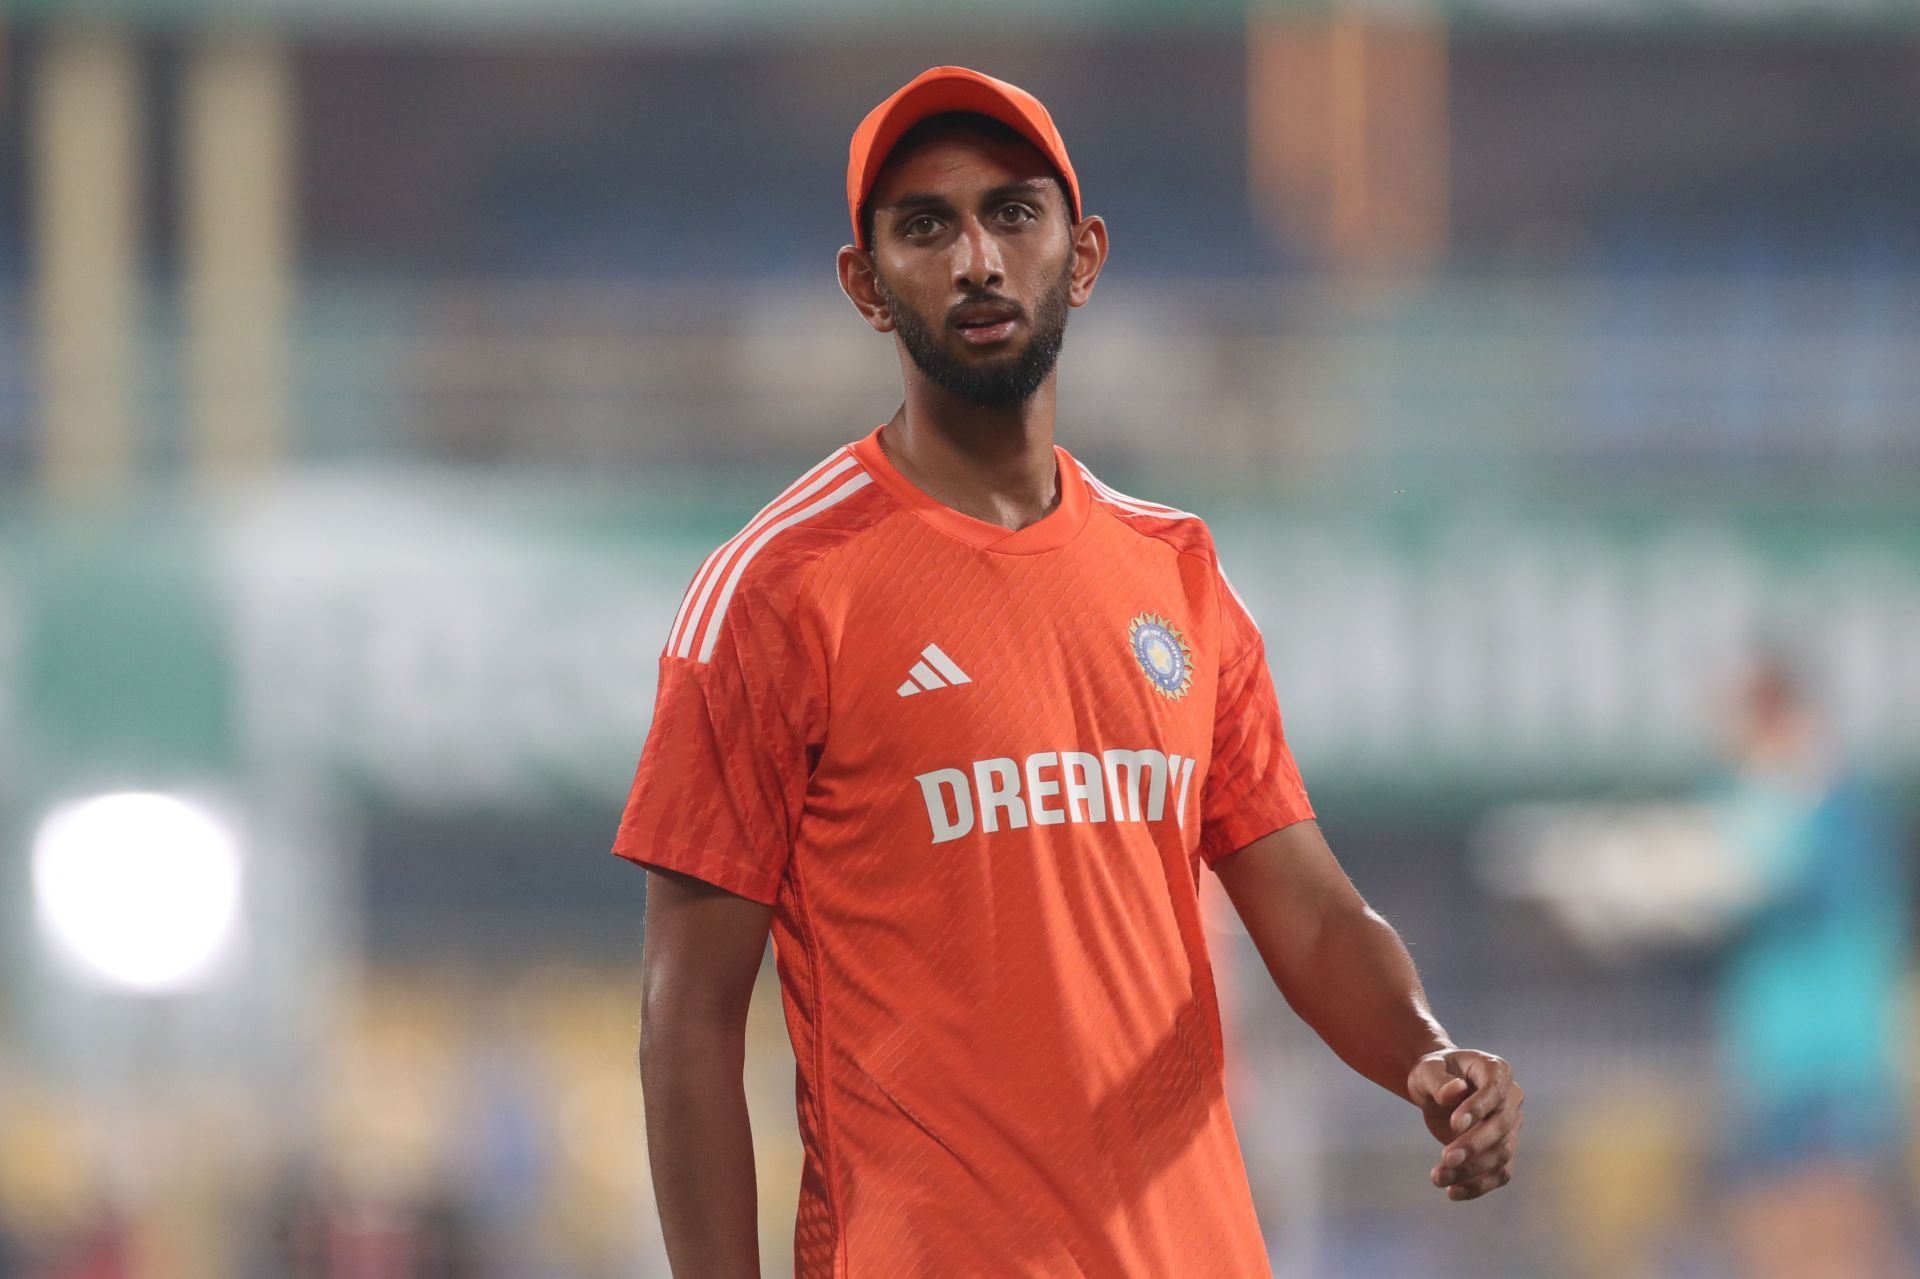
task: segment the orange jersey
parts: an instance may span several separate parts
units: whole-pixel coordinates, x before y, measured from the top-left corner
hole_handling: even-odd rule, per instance
[[[612,851],[637,863],[681,871],[772,906],[776,965],[797,1066],[797,1110],[805,1157],[795,1235],[796,1279],[1266,1277],[1271,1273],[1223,1086],[1222,1029],[1198,902],[1200,867],[1313,812],[1286,742],[1259,630],[1225,577],[1200,517],[1114,492],[1057,444],[1060,501],[1046,517],[1015,532],[952,510],[913,486],[883,454],[877,429],[816,465],[706,560],[687,591],[662,652],[656,709]]]

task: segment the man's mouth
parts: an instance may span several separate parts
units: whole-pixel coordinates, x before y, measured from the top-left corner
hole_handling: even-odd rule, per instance
[[[986,344],[1001,341],[1010,336],[1018,321],[1018,308],[1006,302],[978,302],[963,305],[955,310],[953,321],[964,340],[974,344]]]
[[[1018,323],[1017,318],[1009,318],[995,322],[978,322],[971,324],[961,324],[957,326],[963,340],[976,345],[990,344],[1005,340],[1011,335]]]

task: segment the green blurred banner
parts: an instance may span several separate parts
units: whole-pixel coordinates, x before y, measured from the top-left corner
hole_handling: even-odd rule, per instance
[[[246,515],[219,521],[157,515],[83,532],[17,521],[0,534],[0,762],[45,788],[195,771],[320,778],[424,809],[617,803],[633,770],[650,718],[657,656],[683,589],[705,554],[749,516],[750,484],[708,504],[690,490],[602,503],[495,490],[386,481],[284,492]],[[1920,760],[1920,520],[1846,513],[1699,517],[1596,511],[1306,512],[1292,499],[1283,506],[1202,509],[1263,632],[1292,743],[1314,793],[1388,804],[1467,803],[1495,792],[1678,788],[1715,763],[1719,697],[1755,634],[1785,635],[1803,650],[1844,741],[1866,763],[1913,776]]]

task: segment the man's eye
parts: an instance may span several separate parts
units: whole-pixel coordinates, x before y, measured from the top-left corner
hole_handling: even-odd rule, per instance
[[[1028,220],[1035,216],[1032,210],[1023,205],[1015,203],[1010,203],[1002,208],[1003,213],[1009,209],[1017,211],[1023,215],[1020,220]]]
[[[923,223],[932,224],[935,220],[929,215],[924,214],[916,216],[908,221],[902,229],[908,234],[913,234],[918,226]]]

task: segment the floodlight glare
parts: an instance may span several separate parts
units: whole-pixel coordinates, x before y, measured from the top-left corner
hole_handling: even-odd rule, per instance
[[[132,991],[160,993],[184,989],[203,980],[233,935],[239,907],[240,857],[236,840],[226,825],[211,813],[177,797],[153,792],[122,792],[61,806],[46,817],[35,837],[33,852],[34,890],[41,927],[60,949],[96,977]]]

